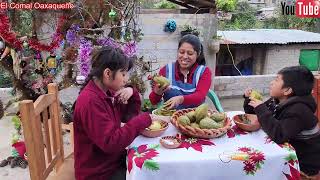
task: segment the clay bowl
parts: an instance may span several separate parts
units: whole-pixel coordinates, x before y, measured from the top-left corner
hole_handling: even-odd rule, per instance
[[[153,120],[155,121],[159,121],[161,125],[161,129],[157,130],[152,130],[147,128],[142,131],[141,133],[143,136],[153,138],[161,136],[165,131],[168,127],[169,126],[168,122],[167,122],[163,120]]]
[[[233,120],[238,127],[243,130],[248,131],[250,132],[259,130],[261,126],[256,115],[252,114],[241,114],[233,117]]]
[[[174,136],[165,136],[160,139],[160,144],[164,147],[168,149],[173,149],[178,148],[181,144],[181,140],[178,138]]]

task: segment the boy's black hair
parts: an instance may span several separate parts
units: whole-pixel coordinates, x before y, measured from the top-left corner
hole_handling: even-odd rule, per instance
[[[314,77],[311,71],[305,67],[303,66],[293,66],[289,67],[286,67],[282,69],[277,74],[282,75],[283,83],[284,81],[283,88],[292,88],[293,94],[292,92],[291,96],[301,96],[310,95],[312,91],[314,84]]]

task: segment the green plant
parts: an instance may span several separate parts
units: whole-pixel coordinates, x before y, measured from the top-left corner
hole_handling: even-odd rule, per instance
[[[284,15],[283,16],[282,11],[280,6],[276,11],[276,15],[278,16],[264,21],[264,28],[285,29],[297,29],[316,32],[318,29],[316,28],[317,22],[317,18],[300,18],[294,15]]]
[[[199,34],[201,33],[197,30],[198,29],[190,25],[186,24],[181,27],[181,32],[188,34],[200,35]]]
[[[231,20],[224,21],[219,23],[219,29],[224,30],[239,30],[246,29],[261,28],[262,25],[261,24],[258,20],[255,15],[256,10],[250,6],[250,4],[246,2],[239,2],[237,4],[235,13],[233,14]]]
[[[220,10],[226,12],[231,12],[235,10],[237,5],[237,0],[217,0],[216,2],[218,10]]]
[[[0,66],[0,88],[5,88],[12,87],[12,78],[10,74],[6,71],[5,71],[3,67]]]
[[[191,26],[192,25],[185,24],[184,26],[183,24],[182,31],[186,31],[191,32],[197,29]]]
[[[155,4],[154,3],[154,7],[158,9],[176,9],[177,7],[177,5],[173,3],[166,0],[163,0],[159,2]]]

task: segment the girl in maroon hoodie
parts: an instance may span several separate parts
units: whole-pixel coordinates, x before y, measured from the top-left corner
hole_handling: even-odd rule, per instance
[[[138,136],[140,131],[151,125],[151,119],[148,113],[144,113],[139,115],[141,104],[139,93],[131,87],[126,87],[128,76],[127,72],[132,67],[132,61],[123,54],[121,50],[108,47],[101,49],[93,58],[92,63],[92,68],[87,80],[80,93],[75,105],[74,116],[74,137],[75,145],[74,149],[75,159],[75,175],[77,180],[111,180],[118,179],[125,180],[126,166],[125,168],[126,147],[131,144],[134,139]],[[121,123],[125,119],[131,119],[121,128]]]

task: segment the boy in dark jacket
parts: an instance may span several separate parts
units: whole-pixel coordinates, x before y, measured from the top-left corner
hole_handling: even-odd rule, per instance
[[[307,68],[300,66],[293,66],[291,67],[287,67],[279,71],[276,78],[270,83],[270,94],[271,98],[264,102],[255,99],[250,97],[251,90],[246,90],[245,94],[244,109],[246,113],[257,114],[260,123],[262,128],[274,142],[281,144],[288,141],[295,149],[298,157],[301,171],[309,176],[317,176],[320,169],[320,131],[317,118],[314,114],[316,110],[316,103],[311,94],[314,83],[314,76]]]

